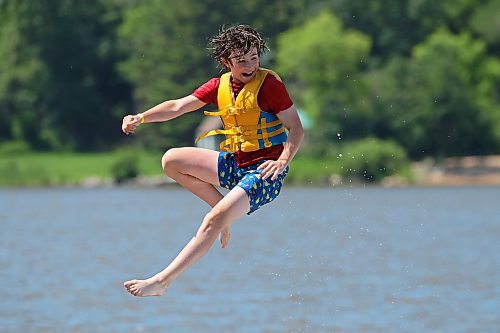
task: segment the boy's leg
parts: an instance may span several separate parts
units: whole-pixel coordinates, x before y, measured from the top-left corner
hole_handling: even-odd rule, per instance
[[[202,148],[188,147],[182,148],[174,148],[167,151],[162,158],[162,166],[166,174],[173,179],[179,184],[193,193],[213,207],[222,199],[223,195],[216,189],[214,185],[219,185],[218,170],[218,162],[219,152]],[[222,247],[225,248],[229,242],[230,234],[229,228],[226,228],[221,231],[220,238]]]
[[[219,201],[205,217],[197,233],[178,255],[164,270],[150,278],[145,280],[132,280],[124,283],[125,288],[132,294],[136,296],[158,296],[162,295],[167,287],[183,272],[197,261],[208,251],[223,228],[228,228],[235,221],[246,214],[250,208],[249,199],[246,192],[241,187],[235,186],[223,199]]]
[[[182,186],[196,195],[213,207],[222,199],[222,194],[216,189],[214,185],[219,185],[218,170],[218,160],[219,152],[201,148],[187,147],[182,148],[174,148],[167,151],[162,158],[162,166],[166,174]]]

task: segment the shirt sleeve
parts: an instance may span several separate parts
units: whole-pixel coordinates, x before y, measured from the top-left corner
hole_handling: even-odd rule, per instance
[[[258,102],[259,106],[263,111],[276,114],[291,107],[293,103],[284,84],[275,77],[274,75],[268,74],[262,84],[258,97]]]
[[[220,81],[220,78],[212,78],[212,79],[208,81],[195,90],[192,94],[195,97],[207,104],[213,104],[217,106],[217,93]]]

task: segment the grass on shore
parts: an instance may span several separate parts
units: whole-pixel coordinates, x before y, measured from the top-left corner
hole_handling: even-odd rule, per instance
[[[0,186],[42,186],[77,185],[89,177],[97,177],[103,179],[113,179],[112,171],[115,164],[120,162],[125,156],[129,156],[131,153],[120,151],[116,152],[96,153],[69,153],[47,152],[36,152],[22,153],[14,155],[0,156]],[[135,153],[138,161],[138,169],[141,174],[145,175],[162,174],[160,163],[161,154],[146,152]]]
[[[140,175],[151,176],[155,175],[162,176],[163,172],[160,165],[161,153],[131,150],[127,151],[119,151],[99,153],[24,152],[16,154],[0,154],[0,187],[26,187],[79,185],[87,178],[92,177],[112,180],[115,176],[113,171],[117,164],[122,163],[132,156],[137,162],[137,170]],[[299,155],[292,161],[290,174],[287,178],[287,183],[306,185],[322,185],[326,183],[330,175],[337,173],[340,168],[336,160],[323,160]]]

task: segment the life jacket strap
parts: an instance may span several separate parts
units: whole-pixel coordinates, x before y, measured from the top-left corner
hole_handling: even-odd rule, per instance
[[[282,127],[280,132],[276,134],[272,135],[270,134],[278,131],[268,132],[267,133],[267,129],[281,124],[281,120],[278,120],[267,123],[265,118],[261,118],[261,125],[254,125],[238,126],[227,129],[217,129],[206,132],[199,136],[195,141],[196,143],[202,139],[206,137],[220,134],[223,135],[239,135],[245,137],[246,141],[251,140],[258,139],[262,139],[266,142],[269,142],[269,144],[265,143],[266,148],[267,147],[272,145],[268,138],[282,133],[284,130]],[[260,129],[262,132],[262,134],[250,135],[250,133]]]
[[[247,141],[252,141],[261,139],[265,139],[264,138],[263,134],[259,134],[247,135],[243,134],[239,135],[237,134],[227,135],[227,139],[222,141],[220,146],[221,151],[236,151],[239,145]],[[284,127],[283,127],[271,132],[266,132],[267,140],[270,144],[269,138],[279,135],[285,131]],[[272,144],[268,145],[264,144],[266,147],[270,147]]]

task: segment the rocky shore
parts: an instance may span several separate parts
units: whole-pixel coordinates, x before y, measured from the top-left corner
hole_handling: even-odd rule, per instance
[[[488,185],[492,186],[496,185],[500,185],[500,156],[472,156],[457,158],[446,158],[441,162],[436,164],[429,160],[414,164],[414,172],[416,176],[416,184],[424,186],[457,186]]]

